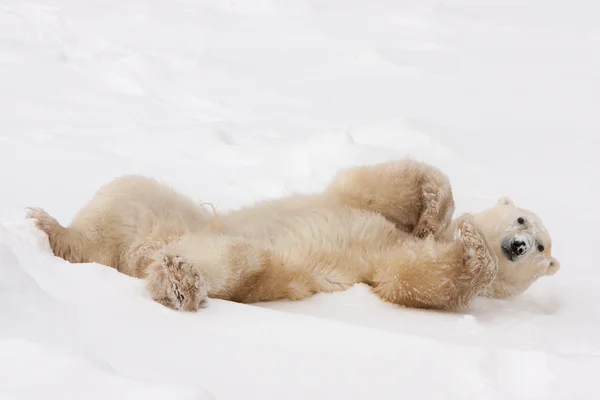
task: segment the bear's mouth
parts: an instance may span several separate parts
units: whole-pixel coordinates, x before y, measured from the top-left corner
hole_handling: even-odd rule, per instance
[[[507,259],[510,261],[515,261],[517,257],[515,254],[513,254],[511,250],[503,243],[501,246],[501,248],[502,252],[506,259]]]

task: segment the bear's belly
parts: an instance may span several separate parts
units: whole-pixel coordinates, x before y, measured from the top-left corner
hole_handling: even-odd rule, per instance
[[[377,258],[382,252],[386,252],[393,247],[402,234],[395,226],[381,215],[345,207],[325,207],[321,206],[291,211],[257,215],[248,215],[244,218],[223,219],[228,234],[244,237],[262,242],[267,246],[281,255],[285,266],[307,268],[318,273],[325,271],[344,269],[352,272],[354,276],[367,276]]]

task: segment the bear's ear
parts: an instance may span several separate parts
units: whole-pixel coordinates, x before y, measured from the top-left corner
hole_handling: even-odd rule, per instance
[[[507,196],[503,196],[498,199],[497,204],[502,205],[514,206],[515,205],[513,201],[508,197]]]
[[[552,257],[551,260],[550,264],[547,269],[546,274],[548,276],[554,275],[560,268],[560,263],[556,258]]]

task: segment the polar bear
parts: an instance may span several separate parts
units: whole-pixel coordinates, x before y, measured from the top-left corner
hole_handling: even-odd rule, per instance
[[[466,214],[452,221],[455,205],[448,176],[432,165],[408,159],[350,168],[339,172],[322,193],[297,195],[261,202],[225,213],[212,212],[157,181],[141,176],[126,176],[118,178],[99,189],[90,202],[81,209],[68,227],[64,227],[42,209],[30,209],[28,215],[48,237],[54,254],[74,263],[96,262],[113,267],[126,274],[144,279],[152,299],[174,310],[197,311],[207,297],[246,303],[286,299],[301,300],[314,294],[345,290],[357,283],[367,283],[382,300],[410,307],[450,310],[465,306],[478,294],[501,298],[521,293],[539,277],[557,272],[559,262],[552,257],[550,237],[538,217],[526,210],[518,209],[507,199],[478,214]]]

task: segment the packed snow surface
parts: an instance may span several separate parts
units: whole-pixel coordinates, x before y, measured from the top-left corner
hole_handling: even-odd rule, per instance
[[[600,273],[597,254],[600,193],[600,34],[598,1],[520,0],[94,0],[0,0],[0,399],[215,399],[219,400],[274,399],[600,399]],[[563,266],[557,275],[541,279],[524,295],[505,301],[478,299],[469,310],[453,313],[412,310],[383,303],[360,284],[345,293],[316,296],[305,301],[247,305],[213,300],[207,308],[193,314],[177,313],[150,300],[141,282],[99,264],[70,264],[52,255],[47,238],[23,217],[26,206],[41,206],[66,225],[99,186],[122,174],[139,173],[158,178],[197,199],[214,204],[222,211],[289,194],[319,191],[340,167],[384,161],[405,156],[425,160],[445,170],[452,180],[458,213],[481,210],[505,195],[538,213],[552,234],[553,252]]]

